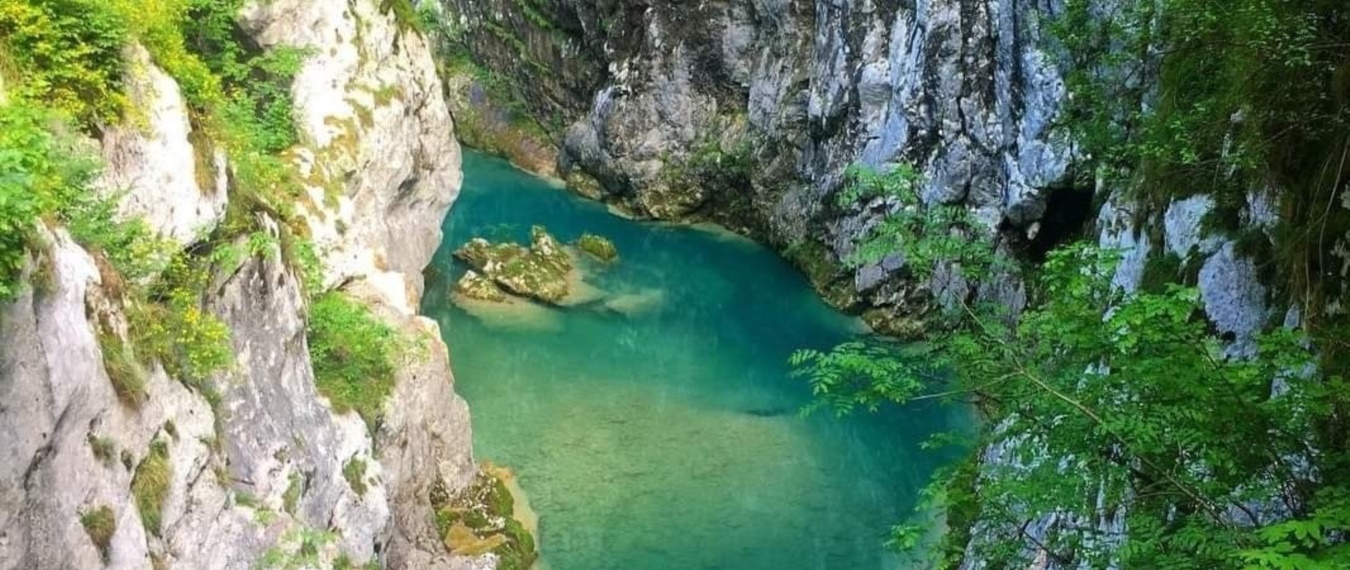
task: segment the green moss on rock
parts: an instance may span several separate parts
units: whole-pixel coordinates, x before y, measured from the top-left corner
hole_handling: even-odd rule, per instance
[[[362,459],[354,457],[348,460],[345,464],[342,472],[351,489],[359,496],[363,497],[368,489],[365,479],[367,468],[366,462]]]
[[[531,244],[528,249],[517,244],[492,244],[481,238],[475,238],[454,253],[484,276],[511,293],[549,303],[559,303],[569,294],[569,276],[573,268],[571,258],[558,241],[541,226],[534,226],[532,230]]]
[[[579,249],[599,260],[606,262],[611,262],[617,260],[618,256],[618,251],[612,241],[602,236],[585,232],[578,240],[576,244]]]
[[[456,284],[455,291],[467,298],[493,302],[504,302],[508,296],[492,280],[470,269]]]
[[[430,499],[436,514],[437,526],[447,551],[457,555],[474,556],[492,552],[499,557],[498,570],[526,570],[533,564],[538,555],[533,537],[520,521],[514,518],[515,500],[503,479],[485,471],[479,473],[473,482],[456,497],[451,497],[440,482],[433,487]]]

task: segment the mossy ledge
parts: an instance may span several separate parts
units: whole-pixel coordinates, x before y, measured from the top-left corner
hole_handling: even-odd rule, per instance
[[[508,470],[484,465],[471,484],[453,498],[439,481],[431,490],[430,501],[435,511],[437,527],[448,553],[465,556],[477,556],[493,552],[499,557],[498,570],[528,570],[538,558],[534,537],[521,521],[516,518],[516,501],[503,478],[511,476]]]

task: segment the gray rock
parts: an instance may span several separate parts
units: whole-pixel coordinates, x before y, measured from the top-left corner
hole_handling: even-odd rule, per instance
[[[1255,350],[1254,337],[1270,320],[1267,288],[1260,283],[1255,263],[1251,259],[1237,254],[1233,241],[1223,243],[1216,253],[1206,260],[1199,273],[1199,287],[1206,314],[1219,332],[1232,335],[1234,339],[1233,350],[1240,354],[1249,355]]]
[[[1214,199],[1205,195],[1198,195],[1173,202],[1168,208],[1164,216],[1165,239],[1168,252],[1183,258],[1189,256],[1193,248],[1198,250],[1199,254],[1206,255],[1215,252],[1221,242],[1217,237],[1207,237],[1203,223],[1214,207]]]
[[[185,245],[194,241],[212,230],[224,216],[227,199],[226,163],[224,153],[216,149],[194,147],[190,139],[203,133],[194,133],[189,121],[187,107],[176,82],[152,62],[144,48],[135,46],[129,50],[136,72],[126,74],[129,103],[144,119],[144,125],[133,123],[109,126],[104,133],[101,142],[105,167],[97,184],[110,193],[125,193],[120,202],[121,214],[127,218],[142,218],[165,236]]]

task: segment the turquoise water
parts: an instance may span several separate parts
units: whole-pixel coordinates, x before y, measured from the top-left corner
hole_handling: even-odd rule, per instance
[[[771,252],[742,239],[707,230],[625,220],[491,157],[466,153],[464,190],[444,226],[446,239],[429,272],[423,313],[441,322],[459,391],[471,403],[477,457],[512,467],[539,518],[542,565],[552,570],[863,570],[907,567],[881,547],[889,526],[904,522],[930,472],[948,458],[918,448],[927,436],[959,422],[956,412],[938,407],[908,407],[840,419],[820,413],[804,417],[797,413],[812,397],[803,380],[790,378],[786,360],[796,347],[828,347],[862,332],[857,322],[824,306],[801,276]],[[581,304],[563,309],[524,305],[492,308],[452,302],[450,290],[464,269],[449,253],[475,235],[527,242],[530,225],[540,223],[565,242],[588,230],[611,238],[620,250],[621,262],[609,268],[586,264],[587,292]]]

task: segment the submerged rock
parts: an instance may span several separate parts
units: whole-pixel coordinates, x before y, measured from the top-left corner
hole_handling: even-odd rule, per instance
[[[573,267],[571,258],[558,241],[541,226],[533,226],[531,233],[531,244],[528,249],[517,244],[493,244],[481,238],[475,238],[455,252],[456,256],[468,263],[476,270],[510,293],[554,304],[561,302],[569,293],[569,278]]]
[[[618,257],[617,249],[611,240],[595,234],[585,233],[578,240],[576,244],[577,248],[584,252],[601,261],[608,262],[615,261]]]
[[[473,299],[496,302],[506,301],[506,294],[490,279],[474,271],[470,270],[457,282],[455,291],[463,296]]]

